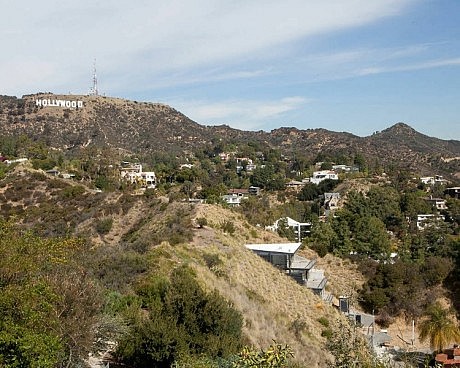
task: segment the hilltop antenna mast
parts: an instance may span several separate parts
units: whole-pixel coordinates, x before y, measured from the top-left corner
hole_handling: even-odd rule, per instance
[[[94,59],[93,76],[93,84],[90,93],[90,95],[94,95],[97,96],[98,94],[97,80],[96,67],[96,59]]]

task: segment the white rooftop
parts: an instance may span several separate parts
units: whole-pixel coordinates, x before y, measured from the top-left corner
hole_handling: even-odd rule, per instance
[[[254,251],[259,251],[272,252],[290,254],[294,254],[300,247],[302,243],[298,242],[296,243],[283,243],[261,244],[246,244],[246,247]]]

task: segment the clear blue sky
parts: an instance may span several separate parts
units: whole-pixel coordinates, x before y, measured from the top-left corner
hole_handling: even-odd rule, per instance
[[[166,103],[203,125],[225,124],[244,130],[269,130],[283,126],[293,126],[300,129],[323,128],[366,136],[400,122],[405,122],[424,134],[441,138],[460,140],[460,0],[454,0],[215,0],[129,0],[78,0],[10,1],[0,0],[3,6],[0,15],[0,94],[15,95],[43,92],[86,94],[91,89],[93,60],[97,60],[99,91],[106,95],[142,101]]]

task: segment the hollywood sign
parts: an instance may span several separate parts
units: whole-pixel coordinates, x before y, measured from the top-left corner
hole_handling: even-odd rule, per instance
[[[37,99],[36,101],[35,99],[36,106],[45,107],[56,107],[75,108],[82,108],[83,106],[83,101],[77,100],[70,100],[50,99]]]

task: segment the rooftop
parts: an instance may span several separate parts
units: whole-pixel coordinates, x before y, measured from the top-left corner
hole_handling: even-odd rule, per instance
[[[245,247],[254,251],[260,251],[278,253],[290,254],[294,254],[300,247],[302,243],[299,242],[295,243],[283,243],[261,244],[246,244]]]

